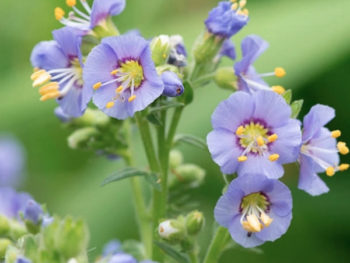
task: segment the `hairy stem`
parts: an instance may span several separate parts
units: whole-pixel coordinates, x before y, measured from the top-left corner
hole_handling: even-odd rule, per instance
[[[219,226],[211,242],[204,260],[203,263],[217,263],[229,239],[229,233],[227,229],[223,227]]]

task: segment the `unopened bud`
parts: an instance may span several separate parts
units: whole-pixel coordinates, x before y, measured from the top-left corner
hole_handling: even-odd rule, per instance
[[[199,233],[203,227],[204,223],[204,218],[203,213],[202,213],[198,211],[193,211],[187,216],[186,221],[186,225],[187,233],[190,235],[195,235]]]
[[[203,181],[205,176],[205,172],[203,169],[196,165],[192,164],[184,164],[177,167],[174,172],[176,176],[176,178],[171,183],[171,187],[174,187],[185,184],[190,186],[191,187],[197,187],[202,184]]]
[[[181,152],[177,150],[172,150],[170,153],[169,162],[170,168],[173,169],[177,168],[177,167],[183,163],[183,156]]]
[[[185,232],[183,220],[176,220],[173,219],[164,221],[159,225],[158,230],[159,236],[163,239],[173,243],[179,242],[185,238]]]
[[[237,77],[235,75],[233,67],[223,67],[218,69],[217,68],[214,79],[215,83],[221,88],[233,91],[234,90],[236,90]]]
[[[98,132],[96,128],[92,127],[85,127],[87,128],[82,128],[77,130],[71,134],[68,138],[68,145],[73,149],[77,149],[87,147],[89,142],[93,139],[94,136],[98,134]]]
[[[0,236],[2,236],[6,235],[9,231],[10,227],[8,219],[4,216],[2,215],[0,215]]]
[[[197,64],[208,63],[212,63],[213,59],[218,55],[222,47],[225,38],[221,38],[207,32],[206,32],[200,36],[199,37],[196,42],[194,46],[194,57]]]
[[[176,73],[169,71],[165,71],[161,76],[164,86],[163,96],[164,95],[170,97],[176,97],[181,95],[184,91],[184,87],[182,82]]]
[[[24,209],[23,216],[26,226],[29,232],[35,234],[39,232],[44,213],[42,207],[38,203],[33,200],[29,200],[26,205]]]
[[[11,245],[12,242],[8,239],[4,238],[0,238],[0,259],[4,258],[6,253],[6,251],[9,245]]]
[[[169,56],[170,50],[170,37],[166,35],[161,35],[159,36],[154,38],[151,43],[150,47],[151,47],[152,54],[152,58],[156,66],[162,65],[165,64]]]

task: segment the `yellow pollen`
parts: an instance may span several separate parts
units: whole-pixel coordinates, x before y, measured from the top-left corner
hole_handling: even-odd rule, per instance
[[[120,93],[122,91],[124,87],[123,86],[119,86],[116,90],[117,93]]]
[[[278,135],[276,134],[272,134],[272,135],[268,137],[268,141],[271,143],[274,142],[278,139]]]
[[[99,89],[102,85],[102,84],[103,83],[99,82],[93,85],[93,89],[95,90]]]
[[[266,227],[267,227],[272,223],[273,219],[266,214],[262,212],[260,216],[261,221],[262,221],[265,226]]]
[[[336,130],[332,131],[331,135],[333,138],[337,138],[341,136],[341,131],[339,130]]]
[[[283,95],[281,94],[285,93],[285,90],[282,86],[276,85],[278,86],[272,86],[272,90],[278,94]]]
[[[136,99],[136,95],[132,95],[134,96],[129,97],[128,101],[131,102],[135,100]]]
[[[67,6],[72,7],[76,5],[76,0],[66,0],[66,2]]]
[[[233,3],[237,2],[237,0],[229,0]]]
[[[234,3],[231,8],[233,9],[231,10],[236,10],[238,7],[238,3]]]
[[[49,83],[39,89],[39,92],[42,96],[55,91],[58,91],[59,87],[59,86],[58,82],[53,82]]]
[[[118,73],[118,69],[116,69],[110,72],[111,75],[116,75]]]
[[[165,53],[162,55],[165,60],[167,57],[167,55]]]
[[[41,70],[37,72],[36,71],[37,75],[31,76],[34,77],[33,87],[38,87],[42,85],[51,80],[51,75],[47,72],[45,70]]]
[[[256,232],[251,226],[249,223],[250,222],[244,221],[242,223],[243,228],[247,231],[250,232]]]
[[[59,91],[55,91],[44,95],[40,98],[40,101],[45,101],[50,99],[54,99],[60,97],[60,95],[61,95]]]
[[[34,70],[34,72],[31,76],[31,80],[35,81],[33,80],[35,80],[41,75],[47,71],[43,70]]]
[[[260,232],[262,228],[261,224],[256,215],[252,214],[247,216],[247,220],[250,226],[254,231],[255,232]]]
[[[266,143],[265,142],[262,136],[259,136],[256,141],[257,141],[258,146],[262,146]]]
[[[65,13],[63,9],[59,7],[56,7],[54,11],[55,17],[57,20],[60,20],[64,17]]]
[[[107,110],[108,109],[112,108],[115,104],[112,100],[110,103],[109,101],[106,105]]]
[[[334,167],[328,167],[326,170],[326,172],[327,176],[331,176],[330,177],[334,175],[335,174],[335,170]]]
[[[269,160],[272,162],[274,162],[278,160],[280,156],[278,155],[280,154],[273,154],[269,156]]]
[[[349,169],[349,164],[342,164],[338,167],[339,171],[344,171]]]
[[[240,162],[244,162],[247,161],[248,157],[247,159],[247,156],[240,156],[236,159]]]
[[[246,129],[242,126],[239,126],[236,131],[236,135],[239,136],[243,135],[243,134],[245,130]]]
[[[279,67],[275,68],[275,72],[274,70],[276,76],[280,78],[284,77],[286,75],[286,71],[281,67]]]
[[[240,8],[243,8],[247,3],[247,1],[245,0],[241,0],[239,3]]]
[[[159,232],[162,233],[165,231],[163,227],[161,225],[159,228]]]
[[[248,16],[249,14],[249,12],[247,8],[244,8],[242,11],[244,15]]]
[[[345,142],[338,142],[337,147],[339,151],[342,155],[345,155],[349,153],[349,148],[347,147]]]

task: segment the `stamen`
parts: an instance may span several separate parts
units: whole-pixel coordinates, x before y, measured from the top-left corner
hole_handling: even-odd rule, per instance
[[[240,8],[243,8],[247,3],[247,1],[245,0],[241,0],[239,3]]]
[[[102,85],[102,84],[103,83],[99,82],[93,85],[93,89],[95,90],[99,89]]]
[[[349,148],[347,147],[345,142],[338,142],[337,147],[339,151],[342,155],[345,155],[349,153]]]
[[[59,86],[58,82],[51,82],[44,86],[39,89],[39,93],[42,95],[47,95],[45,94],[52,93],[54,91],[58,91],[59,87]]]
[[[60,20],[64,17],[65,13],[63,9],[59,7],[56,7],[54,11],[55,17],[57,20]]]
[[[133,96],[129,97],[128,101],[131,102],[135,100],[136,99],[136,95],[131,95]]]
[[[119,70],[117,69],[116,69],[112,71],[111,72],[110,74],[112,75],[116,75],[117,74]]]
[[[268,227],[273,221],[273,219],[263,212],[261,212],[260,218],[263,223],[265,226],[266,227]]]
[[[116,92],[119,93],[123,91],[124,87],[122,85],[120,86],[116,89]]]
[[[52,92],[45,95],[40,98],[40,101],[45,101],[51,99],[57,98],[61,96],[61,93],[58,91],[54,92]]]
[[[327,176],[331,176],[330,177],[334,175],[335,174],[335,170],[334,167],[328,167],[326,170],[326,172]]]
[[[232,10],[237,10],[238,6],[238,3],[236,3],[232,4],[232,8],[231,6]]]
[[[115,104],[115,102],[111,101],[107,103],[106,106],[107,109],[112,108]]]
[[[339,130],[336,130],[332,131],[331,135],[333,138],[337,138],[341,136],[341,131]]]
[[[251,226],[249,223],[250,222],[244,221],[242,223],[243,228],[247,231],[250,232],[255,232],[255,231]]]
[[[281,67],[279,67],[275,68],[275,72],[274,70],[276,76],[280,78],[284,77],[286,75],[286,71]]]
[[[261,146],[265,145],[265,142],[262,136],[260,136],[257,138],[257,142],[258,146]]]
[[[269,156],[269,160],[272,162],[274,162],[278,160],[280,156],[278,155],[280,154],[273,154]]]
[[[277,85],[278,86],[273,86],[271,87],[274,92],[276,92],[276,93],[281,95],[285,93],[285,89],[281,86]]]
[[[76,0],[66,0],[66,2],[67,6],[72,7],[76,5]]]
[[[338,168],[339,171],[344,171],[349,169],[349,164],[341,164]]]
[[[260,232],[262,228],[261,224],[256,215],[254,214],[252,214],[247,216],[247,220],[250,226],[254,231],[255,232]]]
[[[241,155],[243,156],[240,156],[236,159],[240,162],[244,162],[247,161],[248,157],[247,159],[247,156]]]
[[[239,136],[243,135],[244,131],[245,133],[245,128],[243,126],[239,126],[236,131],[236,135]]]
[[[268,137],[268,141],[271,143],[274,142],[278,139],[278,135],[276,134],[272,134],[272,135]]]
[[[51,80],[51,75],[47,72],[44,69],[43,71],[39,71],[35,73],[39,73],[33,77],[35,77],[33,84],[33,87],[38,87],[42,85]]]

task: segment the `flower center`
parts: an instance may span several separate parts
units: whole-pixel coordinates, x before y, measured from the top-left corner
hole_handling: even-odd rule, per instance
[[[122,63],[120,68],[120,72],[124,74],[126,78],[132,78],[134,82],[135,88],[138,88],[141,84],[144,78],[142,65],[140,65],[138,61],[133,60],[129,60],[124,63]]]
[[[269,216],[267,214],[269,210],[270,203],[266,195],[260,192],[254,193],[248,195],[243,198],[240,207],[242,215],[240,221],[243,228],[250,233],[260,232],[264,227],[268,227],[272,223],[273,219]]]

